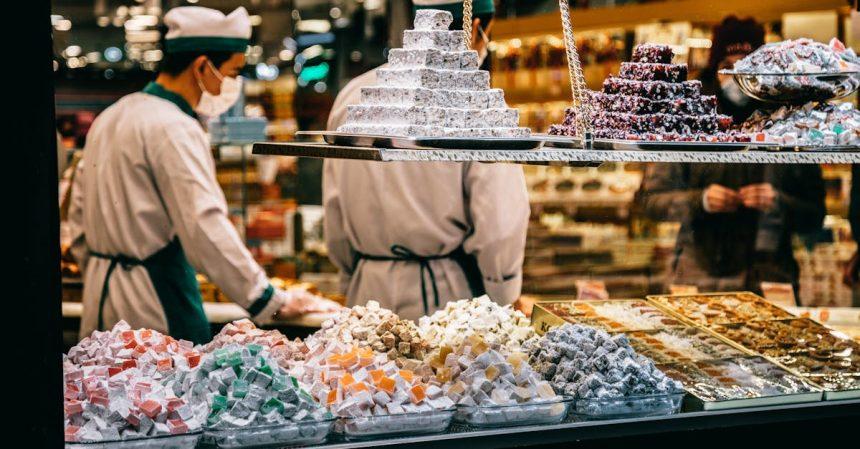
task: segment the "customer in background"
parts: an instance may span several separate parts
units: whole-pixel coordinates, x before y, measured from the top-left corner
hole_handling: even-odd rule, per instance
[[[763,103],[748,96],[742,91],[730,75],[722,75],[717,72],[724,69],[732,69],[735,63],[765,43],[765,29],[752,18],[740,19],[735,16],[728,16],[718,25],[714,28],[708,66],[703,71],[700,77],[703,86],[702,93],[717,96],[718,108],[721,113],[732,116],[736,124],[740,124],[745,120],[756,110],[762,107]]]
[[[525,242],[529,213],[528,197],[522,168],[516,165],[472,163],[390,163],[326,160],[324,171],[325,236],[331,260],[341,271],[343,288],[351,306],[377,300],[404,318],[415,319],[443,307],[448,301],[486,294],[501,304],[513,303],[520,295]],[[375,85],[375,70],[355,79],[342,90],[330,115],[327,129],[334,130],[345,120],[347,105],[359,103],[361,87]],[[494,8],[492,0],[476,0],[473,4],[474,16],[472,46],[481,55],[486,55],[485,37],[492,23]],[[454,27],[462,24],[462,3],[442,0],[416,0],[416,8],[446,9],[455,15]]]
[[[821,228],[825,212],[825,190],[820,167],[815,165],[708,164],[652,164],[647,167],[641,190],[637,193],[637,204],[650,219],[661,221],[675,221],[681,224],[673,263],[672,284],[697,285],[701,291],[761,290],[760,282],[792,283],[797,298],[799,269],[792,250],[792,233],[815,233]]]

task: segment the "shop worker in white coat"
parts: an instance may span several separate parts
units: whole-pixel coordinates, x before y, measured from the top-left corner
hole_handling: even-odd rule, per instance
[[[169,333],[172,337],[203,343],[211,338],[208,320],[204,314],[195,269],[205,274],[230,298],[244,307],[257,322],[265,323],[277,316],[287,316],[327,308],[330,304],[304,297],[298,298],[272,287],[263,269],[253,259],[228,218],[225,198],[217,182],[210,145],[197,114],[212,118],[224,112],[237,100],[241,87],[238,77],[251,33],[249,16],[243,7],[226,16],[217,10],[198,7],[181,7],[170,10],[163,18],[169,30],[165,38],[165,57],[158,77],[141,92],[129,94],[104,111],[91,126],[76,179],[69,219],[73,230],[73,254],[84,270],[84,309],[80,330],[82,338],[97,329],[106,330],[119,320]]]
[[[326,159],[324,169],[324,231],[330,258],[340,270],[342,286],[351,306],[375,299],[404,318],[415,319],[443,307],[445,302],[487,294],[497,303],[508,304],[519,298],[522,282],[522,267],[529,211],[526,185],[522,167],[509,164],[461,163],[387,163]],[[375,85],[375,70],[355,79],[346,86],[335,102],[328,124],[328,130],[335,130],[345,119],[347,105],[359,103],[361,87]],[[483,57],[486,41],[477,35],[479,28],[487,29],[494,11],[492,0],[474,1],[476,37],[473,46]],[[439,0],[415,1],[417,8],[447,9],[455,15],[455,25],[462,22],[462,3],[440,5]]]

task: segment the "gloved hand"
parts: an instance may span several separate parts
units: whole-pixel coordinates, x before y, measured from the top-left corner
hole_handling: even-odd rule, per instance
[[[334,312],[342,308],[339,304],[308,292],[302,289],[291,289],[289,290],[276,290],[275,294],[282,299],[283,305],[276,314],[275,319],[287,319],[309,313],[323,313]]]

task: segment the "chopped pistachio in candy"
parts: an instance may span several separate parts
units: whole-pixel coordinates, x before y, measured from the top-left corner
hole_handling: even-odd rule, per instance
[[[478,335],[485,339],[488,344],[501,344],[503,352],[518,351],[525,341],[535,336],[534,331],[525,315],[509,306],[501,306],[485,295],[477,298],[448,302],[444,309],[437,311],[431,316],[419,319],[419,329],[424,339],[438,346],[456,347],[465,341],[470,335]],[[440,361],[444,362],[444,355]]]
[[[206,425],[213,428],[237,428],[253,426],[283,424],[290,422],[327,419],[329,415],[327,411],[319,405],[295,378],[279,366],[267,347],[252,344],[248,345],[229,344],[206,355],[194,379],[195,384],[191,400],[210,405]]]
[[[366,347],[350,346],[337,342],[330,342],[312,348],[303,364],[294,366],[292,373],[301,381],[310,385],[310,393],[316,400],[325,405],[336,415],[342,417],[361,417],[437,410],[450,408],[454,403],[443,396],[440,387],[424,382],[432,373],[428,366],[416,360],[406,360],[401,367],[385,354],[376,352]]]
[[[581,325],[565,324],[548,332],[530,348],[530,363],[545,379],[550,381],[555,390],[578,399],[597,399],[672,393],[683,391],[681,386],[654,366],[654,362],[634,352],[625,334],[611,335],[599,329]]]
[[[202,352],[208,353],[228,345],[254,345],[268,348],[271,354],[282,367],[287,367],[295,361],[301,360],[306,349],[305,345],[299,339],[289,340],[280,332],[276,330],[265,330],[257,328],[255,324],[246,318],[228,324],[216,335],[212,341],[201,348]]]
[[[344,309],[335,318],[325,321],[319,331],[307,339],[305,343],[309,346],[320,346],[320,342],[336,341],[345,344],[371,348],[374,352],[387,353],[390,359],[406,358],[417,359],[424,359],[430,345],[420,335],[417,327],[413,321],[400,319],[396,314],[389,310],[383,308],[375,301],[369,301],[366,306],[356,306],[350,309]]]
[[[497,345],[490,346],[479,336],[473,335],[452,351],[447,351],[443,368],[448,375],[436,380],[443,382],[442,389],[446,395],[458,404],[474,406],[503,405],[512,405],[533,402],[554,401],[560,399],[553,390],[549,383],[543,380],[540,374],[534,371],[526,361],[524,353],[514,352],[506,356],[499,352]]]
[[[90,442],[132,439],[155,436],[192,432],[200,429],[207,412],[205,405],[193,404],[189,399],[192,378],[201,359],[190,342],[177,340],[153,330],[145,329],[133,330],[122,320],[112,330],[103,332],[97,331],[72,348],[63,360],[64,384],[65,441]]]

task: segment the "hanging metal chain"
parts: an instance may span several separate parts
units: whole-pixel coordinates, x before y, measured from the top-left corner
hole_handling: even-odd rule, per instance
[[[592,145],[591,109],[590,104],[586,101],[587,89],[574,37],[570,14],[569,0],[559,0],[559,5],[563,29],[564,40],[568,62],[569,72],[573,101],[573,107],[575,112],[577,133],[583,140],[583,145],[589,150]]]
[[[463,21],[462,28],[466,36],[467,43],[467,47],[471,48],[472,38],[473,11],[472,4],[472,0],[464,0],[463,5]]]

